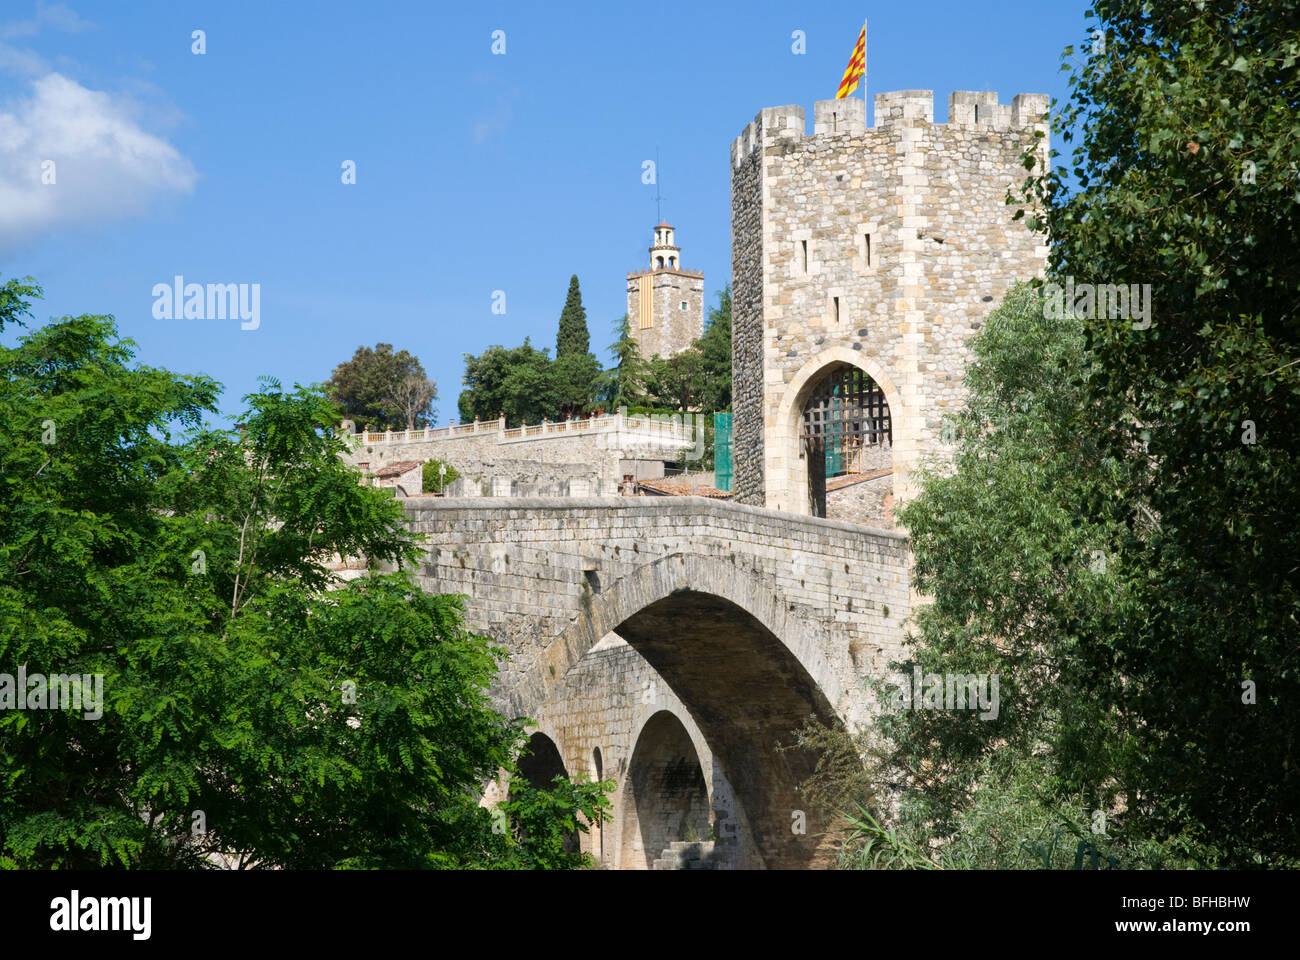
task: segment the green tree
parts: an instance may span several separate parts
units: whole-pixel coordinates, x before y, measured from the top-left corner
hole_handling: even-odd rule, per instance
[[[1081,518],[1078,505],[1093,486],[1115,482],[1115,469],[1101,458],[1078,380],[1086,369],[1083,336],[1079,321],[1045,319],[1042,296],[1023,285],[1011,291],[970,344],[974,358],[966,373],[969,398],[961,414],[945,423],[957,445],[952,466],[934,465],[924,477],[920,494],[898,512],[911,537],[915,588],[931,600],[915,612],[917,634],[909,662],[893,665],[910,682],[915,666],[926,675],[979,674],[999,677],[999,708],[994,718],[959,710],[905,710],[883,716],[878,730],[892,747],[892,770],[906,786],[907,807],[937,838],[950,838],[981,789],[980,775],[1004,781],[1018,765],[1044,756],[1054,779],[1044,781],[1043,805],[1089,793],[1098,809],[1111,810],[1127,785],[1113,775],[1115,760],[1133,747],[1132,721],[1109,708],[1104,693],[1123,682],[1116,672],[1080,662],[1079,645],[1113,635],[1134,608],[1115,567],[1107,563],[1120,525]],[[890,685],[880,685],[885,703],[894,696]]]
[[[650,392],[656,404],[676,410],[683,411],[699,409],[701,402],[701,392],[705,381],[703,356],[698,349],[690,348],[667,358],[656,355],[650,360]]]
[[[1133,792],[1130,764],[1144,735],[1136,718],[1112,703],[1125,678],[1079,655],[1085,647],[1117,637],[1138,610],[1136,597],[1110,553],[1123,523],[1082,517],[1078,506],[1092,488],[1116,483],[1118,466],[1104,458],[1083,385],[1089,366],[1081,322],[1073,318],[1048,319],[1041,293],[1028,285],[1014,288],[971,341],[967,405],[943,426],[957,447],[952,463],[929,463],[919,495],[899,511],[912,539],[914,588],[929,599],[913,613],[915,630],[907,661],[890,665],[896,673],[874,684],[882,704],[898,706],[916,678],[974,675],[998,680],[994,710],[886,709],[871,732],[850,740],[846,733],[814,728],[801,737],[841,761],[818,771],[806,790],[849,828],[840,851],[844,866],[977,869],[1087,866],[1164,867],[1214,864],[1222,854],[1189,834],[1154,833],[1130,812],[1144,799]],[[898,806],[885,812],[874,793],[884,785],[898,792]],[[1104,835],[1093,834],[1100,810]]]
[[[1056,129],[1072,149],[1073,191],[1062,168],[1030,180],[1030,196],[1047,204],[1041,221],[1052,237],[1050,272],[1057,284],[1150,284],[1146,311],[1081,310],[1089,363],[1082,385],[1101,461],[1117,465],[1114,480],[1080,492],[1087,521],[1118,524],[1111,565],[1134,600],[1132,614],[1114,634],[1081,638],[1075,656],[1099,678],[1124,677],[1084,688],[1100,705],[1130,718],[1135,740],[1114,771],[1132,791],[1128,816],[1164,833],[1191,829],[1200,840],[1226,842],[1226,862],[1235,866],[1292,857],[1300,845],[1298,740],[1300,736],[1300,526],[1300,475],[1300,322],[1295,309],[1300,235],[1300,145],[1295,118],[1300,38],[1292,5],[1223,0],[1188,5],[1170,0],[1098,0],[1092,6],[1105,42],[1071,72],[1071,94]]]
[[[599,783],[567,779],[558,775],[548,789],[534,788],[521,776],[511,782],[508,799],[501,805],[511,825],[510,841],[497,856],[508,866],[529,869],[572,869],[594,865],[592,858],[575,850],[572,842],[578,833],[587,833],[591,823],[610,821],[608,793],[617,785],[612,780]]]
[[[447,461],[435,458],[424,462],[422,469],[422,490],[427,493],[442,493],[447,486],[455,482],[460,476],[459,471]]]
[[[613,359],[613,366],[602,375],[602,391],[609,409],[617,409],[623,406],[632,406],[645,403],[648,398],[647,384],[651,374],[647,361],[641,357],[638,342],[631,333],[628,316],[625,314],[613,324],[618,339],[608,348]]]
[[[202,426],[219,396],[216,382],[134,364],[131,341],[118,340],[111,317],[84,316],[51,322],[0,354],[0,674],[102,676],[102,700],[81,707],[0,711],[0,867],[203,867],[218,853],[244,867],[523,866],[553,864],[553,851],[494,832],[492,816],[475,801],[475,788],[512,764],[523,742],[523,723],[496,715],[486,695],[501,653],[463,627],[461,598],[423,594],[408,571],[420,553],[398,505],[342,462],[336,410],[319,391],[263,383],[237,431]],[[0,289],[0,329],[23,320],[40,288],[11,280]],[[563,826],[600,799],[590,792],[569,790],[550,804]],[[366,577],[340,585],[329,568],[335,556],[365,556],[372,565]]]
[[[459,410],[463,422],[469,422],[476,418],[493,421],[503,414],[509,424],[538,423],[544,417],[555,419],[559,406],[556,394],[552,360],[546,350],[537,350],[527,338],[521,346],[509,350],[496,344],[477,356],[466,354],[465,388],[460,395]]]
[[[574,353],[558,358],[552,365],[552,387],[557,407],[548,415],[552,419],[566,419],[571,416],[579,416],[588,411],[599,394],[602,373],[598,359],[590,353]]]
[[[731,291],[729,283],[723,290],[718,292],[718,304],[709,311],[708,323],[702,337],[692,346],[701,354],[701,375],[698,397],[700,408],[707,412],[716,412],[730,409],[732,390],[732,338]]]
[[[558,326],[556,355],[557,359],[572,355],[584,355],[589,353],[590,347],[585,308],[583,307],[578,278],[575,273],[571,278]]]
[[[1071,77],[1072,96],[1054,127],[1066,143],[1080,137],[1071,170],[1031,171],[1021,208],[1052,237],[1048,289],[1015,290],[972,342],[968,407],[956,420],[955,463],[934,469],[899,515],[911,534],[916,589],[933,600],[917,612],[913,663],[926,673],[984,673],[1000,677],[1000,712],[990,721],[964,710],[886,713],[879,730],[890,745],[885,772],[904,787],[898,833],[858,817],[857,849],[914,867],[953,855],[961,862],[1015,862],[1015,849],[974,832],[1016,836],[1045,865],[1073,843],[1075,864],[1102,860],[1079,821],[1101,819],[1109,852],[1121,865],[1296,866],[1300,837],[1293,806],[1300,784],[1294,757],[1300,722],[1296,515],[1300,502],[1295,453],[1300,425],[1300,375],[1294,307],[1297,180],[1294,89],[1300,48],[1291,11],[1241,2],[1206,2],[1190,17],[1183,3],[1098,0],[1086,58]],[[1123,283],[1130,294],[1124,306],[1100,308],[1086,294]]]
[[[562,419],[581,414],[588,410],[599,393],[601,380],[600,362],[589,350],[589,334],[577,276],[573,274],[558,325],[556,358],[552,368],[552,380],[556,407],[547,413],[549,419]]]
[[[437,385],[428,378],[420,361],[405,349],[394,353],[392,344],[378,343],[374,348],[358,347],[351,360],[337,366],[326,386],[329,395],[352,418],[376,430],[409,429],[430,424],[435,416],[433,402],[437,397]]]

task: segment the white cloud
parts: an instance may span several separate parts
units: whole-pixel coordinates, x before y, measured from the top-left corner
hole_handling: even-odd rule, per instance
[[[495,136],[503,135],[507,129],[513,117],[513,110],[510,104],[502,97],[493,109],[481,115],[475,122],[473,128],[473,139],[475,143],[480,144]]]
[[[492,95],[493,103],[489,108],[480,110],[473,123],[471,131],[473,142],[479,144],[504,135],[512,122],[514,116],[513,103],[519,99],[519,92],[517,88],[489,74],[475,71],[469,78],[476,87],[488,88]]]
[[[168,142],[143,130],[132,116],[133,101],[103,92],[90,90],[56,72],[31,81],[31,95],[9,102],[0,113],[0,249],[15,247],[57,227],[107,221],[144,213],[159,195],[191,192],[198,176],[192,164]],[[43,163],[54,160],[55,184],[42,182]]]
[[[0,26],[0,36],[11,38],[36,35],[46,26],[63,32],[77,33],[90,28],[93,24],[83,19],[74,11],[62,3],[48,3],[38,0],[33,18]]]

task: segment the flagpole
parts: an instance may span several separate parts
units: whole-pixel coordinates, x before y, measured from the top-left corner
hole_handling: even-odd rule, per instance
[[[863,31],[863,61],[863,75],[862,84],[864,105],[867,101],[867,84],[868,80],[867,67],[867,18],[864,18]]]

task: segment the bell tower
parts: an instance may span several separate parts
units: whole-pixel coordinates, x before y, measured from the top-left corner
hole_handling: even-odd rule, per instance
[[[649,249],[651,260],[652,269],[676,269],[680,262],[680,248],[674,244],[674,228],[665,221],[654,228],[654,242]]]
[[[687,271],[681,267],[681,251],[675,242],[675,228],[664,220],[653,228],[653,242],[649,248],[649,269],[627,274],[628,316],[630,331],[638,342],[642,356],[648,358],[655,356],[668,357],[687,349],[703,332],[703,275],[701,271]]]

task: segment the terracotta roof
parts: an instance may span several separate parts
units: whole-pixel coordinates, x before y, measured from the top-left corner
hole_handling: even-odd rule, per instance
[[[862,474],[851,474],[838,477],[827,481],[826,487],[827,493],[836,490],[869,480],[876,479],[891,474],[892,469],[883,469]]]
[[[699,496],[717,499],[729,499],[733,496],[731,492],[723,491],[711,486],[697,485],[669,479],[638,481],[638,487],[646,490],[653,495],[684,496]]]
[[[400,476],[414,468],[422,465],[422,461],[402,461],[389,464],[375,471],[376,478],[384,478]]]

